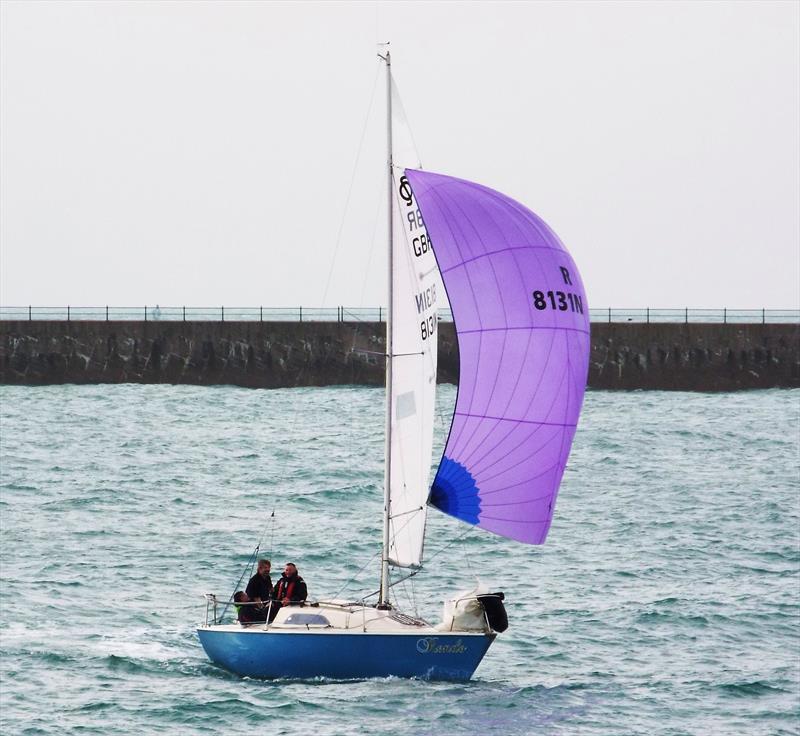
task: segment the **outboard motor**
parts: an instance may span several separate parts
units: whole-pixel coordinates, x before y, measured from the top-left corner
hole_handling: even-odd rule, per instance
[[[435,627],[438,631],[471,631],[489,633],[489,631],[500,633],[508,629],[508,621],[503,602],[505,597],[503,592],[490,593],[488,588],[478,582],[476,588],[470,591],[460,593],[444,602],[444,606],[442,622]]]
[[[496,593],[478,594],[477,598],[484,610],[489,627],[494,631],[500,633],[504,632],[508,627],[508,619],[505,607],[503,602],[505,597],[503,592],[494,592]]]

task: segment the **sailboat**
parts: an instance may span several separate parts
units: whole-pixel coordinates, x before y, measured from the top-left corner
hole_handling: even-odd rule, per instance
[[[405,120],[393,113],[394,87],[388,50],[381,58],[386,70],[388,148],[388,316],[386,326],[386,393],[383,534],[378,602],[331,600],[281,607],[271,623],[245,625],[212,619],[197,629],[200,641],[212,662],[239,675],[261,678],[361,678],[394,676],[449,680],[469,680],[498,634],[508,627],[502,592],[478,588],[445,601],[443,621],[435,625],[396,609],[390,601],[391,569],[406,568],[412,574],[422,568],[427,512],[431,507],[481,529],[531,545],[545,542],[579,416],[587,380],[589,347],[589,312],[585,291],[576,265],[559,238],[545,222],[519,202],[480,184],[399,164],[393,135]],[[437,366],[438,309],[447,297],[458,341],[460,371],[455,407],[444,451],[430,487]]]

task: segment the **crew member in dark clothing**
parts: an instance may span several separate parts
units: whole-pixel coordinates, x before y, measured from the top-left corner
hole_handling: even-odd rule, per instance
[[[274,589],[274,594],[275,603],[270,614],[270,622],[274,618],[281,606],[286,606],[300,604],[306,600],[307,596],[307,587],[302,577],[298,575],[298,570],[295,564],[290,562],[286,564],[283,574]]]
[[[240,623],[244,624],[265,622],[267,618],[267,612],[265,609],[259,610],[254,606],[246,605],[236,605],[251,602],[249,597],[244,591],[237,591],[233,598],[235,607],[237,611],[237,618]]]
[[[250,601],[253,601],[259,604],[258,609],[265,609],[269,604],[273,591],[273,587],[270,574],[271,566],[270,560],[266,559],[262,559],[258,561],[257,572],[250,579],[245,591]]]

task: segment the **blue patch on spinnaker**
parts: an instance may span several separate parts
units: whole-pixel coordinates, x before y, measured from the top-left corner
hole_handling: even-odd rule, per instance
[[[478,524],[481,509],[477,486],[474,479],[466,468],[459,463],[445,456],[438,469],[429,498],[429,503],[444,512],[471,524]]]

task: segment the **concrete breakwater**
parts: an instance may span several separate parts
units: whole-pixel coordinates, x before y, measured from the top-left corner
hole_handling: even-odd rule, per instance
[[[0,321],[0,383],[37,385],[67,383],[165,383],[203,385],[228,384],[258,388],[352,384],[381,385],[384,381],[385,324],[374,322],[266,322]],[[685,324],[593,323],[589,386],[600,389],[651,389],[713,391],[800,386],[800,324]],[[458,350],[452,323],[439,323],[439,382],[455,382],[458,375]]]

